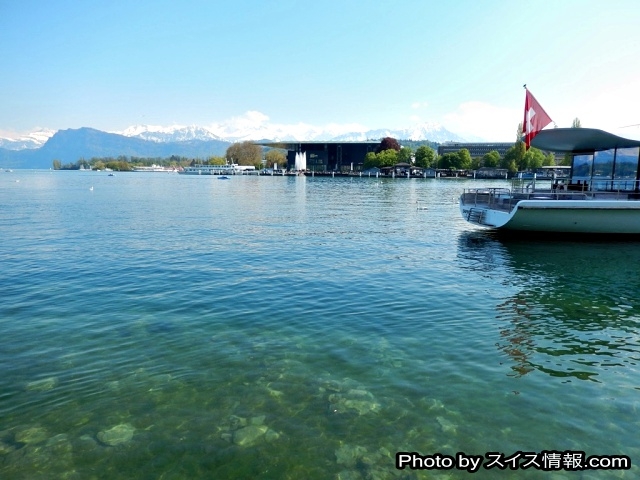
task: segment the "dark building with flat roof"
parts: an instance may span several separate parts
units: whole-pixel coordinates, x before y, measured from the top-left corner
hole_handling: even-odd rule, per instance
[[[515,142],[511,142],[477,143],[470,143],[453,142],[449,143],[446,143],[439,146],[437,151],[438,155],[442,155],[446,153],[455,153],[462,149],[466,149],[469,151],[472,158],[479,158],[492,151],[497,151],[502,158],[508,150],[515,145]]]
[[[305,154],[307,170],[316,172],[329,171],[345,172],[350,171],[361,171],[367,153],[372,152],[380,145],[380,141],[350,142],[310,141],[301,142],[287,141],[281,142],[256,142],[262,146],[287,150],[287,168],[291,170],[295,169],[296,154]]]

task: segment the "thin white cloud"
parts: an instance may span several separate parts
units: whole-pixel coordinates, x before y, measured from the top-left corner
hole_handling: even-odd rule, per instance
[[[637,87],[640,78],[636,78],[634,82],[622,83],[600,91],[595,94],[586,102],[578,106],[578,113],[571,120],[575,117],[579,118],[583,127],[600,128],[620,135],[623,127],[640,124],[640,114],[636,108],[640,103],[640,93]]]
[[[232,125],[238,128],[243,128],[250,127],[254,128],[259,127],[265,124],[269,121],[269,117],[266,115],[258,111],[247,111],[246,113],[240,116],[233,117],[225,122],[224,123],[228,125]]]
[[[23,134],[12,130],[6,130],[0,129],[0,138],[12,139],[15,138]]]
[[[301,122],[291,124],[270,122],[270,116],[258,111],[249,111],[244,114],[212,124],[207,128],[218,136],[225,138],[244,138],[249,139],[293,137],[299,139],[312,139],[321,134],[336,136],[347,133],[368,131],[368,127],[355,123],[332,123],[324,125],[313,125]]]
[[[427,101],[423,101],[421,102],[415,102],[411,104],[411,108],[415,110],[416,109],[421,109],[426,108],[430,105],[429,104]]]

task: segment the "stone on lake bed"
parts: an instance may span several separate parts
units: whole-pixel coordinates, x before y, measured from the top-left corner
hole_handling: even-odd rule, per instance
[[[15,441],[19,443],[30,444],[38,443],[42,442],[48,438],[48,434],[46,430],[42,427],[28,427],[30,428],[19,429],[15,434]]]
[[[265,415],[261,415],[259,416],[253,417],[250,419],[250,423],[253,425],[257,425],[258,426],[263,424],[266,418],[266,416]]]
[[[26,384],[25,389],[28,391],[47,391],[52,389],[56,387],[58,383],[57,377],[50,377],[39,380],[31,381]]]
[[[237,430],[233,433],[233,443],[240,446],[249,446],[255,443],[268,431],[268,427],[264,425],[251,425],[244,427]]]
[[[91,452],[98,448],[98,443],[94,437],[86,434],[79,437],[74,443],[74,450],[77,452]]]
[[[441,430],[446,433],[453,433],[453,434],[457,433],[457,427],[454,423],[447,419],[441,416],[437,416],[436,420],[440,426]]]
[[[102,443],[109,446],[114,446],[131,441],[136,428],[129,424],[120,424],[108,430],[100,431],[97,435],[98,440]]]
[[[280,399],[285,394],[281,391],[272,389],[267,387],[267,390],[270,396],[277,399]]]
[[[280,434],[277,432],[273,430],[269,429],[266,433],[265,435],[265,439],[268,443],[269,442],[276,440],[280,437]]]
[[[371,412],[379,411],[380,405],[371,393],[363,389],[351,389],[344,393],[337,393],[329,395],[328,399],[330,404],[329,408],[331,413],[344,413],[348,411],[356,412],[361,415]]]
[[[0,440],[0,455],[6,455],[16,450],[16,447]]]
[[[360,397],[373,398],[373,395],[369,392],[363,389],[350,389],[346,394],[352,397]]]
[[[367,453],[367,449],[363,446],[343,444],[335,452],[337,463],[344,465],[347,467],[352,467],[356,465],[359,459],[361,459]]]
[[[229,418],[229,424],[231,428],[232,429],[236,429],[244,427],[247,425],[247,419],[243,417],[241,417],[234,415],[230,415]]]

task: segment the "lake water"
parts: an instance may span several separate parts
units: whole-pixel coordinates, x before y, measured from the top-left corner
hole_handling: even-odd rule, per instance
[[[0,479],[144,479],[249,478],[324,479],[469,478],[466,470],[396,470],[396,451],[415,452],[423,456],[554,451],[631,457],[631,470],[502,470],[481,468],[472,478],[638,478],[640,455],[640,242],[597,242],[504,240],[474,228],[460,218],[456,199],[463,188],[484,185],[472,180],[270,177],[204,177],[157,173],[15,171],[0,174]]]

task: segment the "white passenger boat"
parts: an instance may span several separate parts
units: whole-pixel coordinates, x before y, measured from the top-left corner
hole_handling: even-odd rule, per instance
[[[197,164],[186,167],[177,173],[188,175],[246,175],[257,174],[256,170],[254,166],[247,166],[235,164],[215,165],[207,165]]]
[[[172,173],[176,173],[179,171],[175,168],[171,167],[165,167],[154,164],[150,166],[140,166],[134,167],[134,171],[139,172],[157,172]]]
[[[540,131],[531,141],[531,145],[545,151],[568,153],[572,155],[571,171],[567,181],[538,181],[522,182],[518,188],[483,188],[465,189],[460,198],[459,206],[463,219],[482,227],[507,231],[575,233],[584,234],[640,234],[640,194],[639,175],[640,141],[623,138],[601,130],[585,128],[558,128]]]
[[[217,165],[207,165],[197,164],[190,166],[184,167],[183,171],[179,171],[180,174],[189,175],[231,175],[235,174],[235,164]]]

